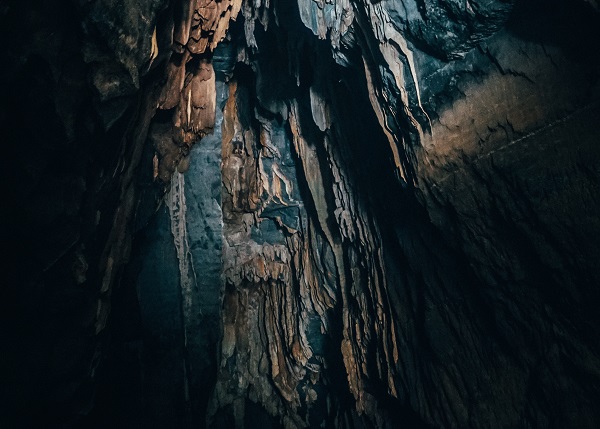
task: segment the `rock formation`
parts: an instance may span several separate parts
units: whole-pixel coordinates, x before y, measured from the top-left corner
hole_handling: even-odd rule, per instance
[[[7,280],[4,289],[1,419],[2,427],[362,428],[463,427],[592,428],[600,426],[600,267],[600,133],[594,125],[600,113],[599,7],[595,1],[485,0],[126,0],[61,1],[36,4],[9,2],[0,7],[0,21],[4,32],[1,118],[5,146],[2,171],[9,197],[2,210]]]

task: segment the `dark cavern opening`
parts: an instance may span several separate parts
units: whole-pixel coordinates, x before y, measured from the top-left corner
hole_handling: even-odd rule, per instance
[[[1,173],[6,197],[1,207],[4,282],[1,288],[0,428],[14,428],[283,428],[377,429],[420,428],[600,428],[600,90],[600,4],[595,0],[83,0],[8,0],[0,3],[0,28],[3,33],[0,117],[3,146]]]

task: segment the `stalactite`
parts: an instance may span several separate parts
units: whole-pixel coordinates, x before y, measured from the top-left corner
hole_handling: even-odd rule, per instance
[[[196,274],[190,249],[186,215],[187,211],[185,192],[185,181],[182,173],[176,172],[171,181],[171,185],[169,193],[166,200],[171,223],[171,230],[179,264],[179,279],[181,291],[181,301],[183,324],[184,349],[188,348],[188,339],[198,334],[194,330],[194,320],[199,316],[193,312],[198,308],[194,306],[193,299],[196,294],[194,290],[197,286]],[[186,402],[189,402],[189,381],[190,365],[186,352],[184,355],[185,362],[183,364]]]
[[[167,200],[167,208],[168,206],[171,222],[171,229],[179,263],[180,281],[182,290],[184,317],[188,320],[191,316],[191,292],[192,288],[196,287],[196,274],[191,257],[187,229],[185,187],[185,181],[182,173],[176,173],[171,183],[171,188]]]

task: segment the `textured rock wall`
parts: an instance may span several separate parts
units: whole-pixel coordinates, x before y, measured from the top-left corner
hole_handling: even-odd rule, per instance
[[[2,97],[0,109],[1,128],[6,151],[2,159],[2,180],[9,195],[2,207],[2,241],[8,250],[3,258],[7,281],[2,289],[3,317],[1,334],[6,353],[2,353],[1,427],[70,427],[85,416],[111,419],[93,413],[98,376],[117,380],[111,369],[136,370],[140,345],[139,308],[133,287],[135,276],[126,272],[135,233],[150,223],[150,219],[168,184],[169,174],[184,160],[194,140],[214,126],[214,73],[208,58],[228,26],[230,12],[236,14],[234,2],[122,1],[101,0],[89,2],[5,2],[0,8],[1,30],[7,41],[1,48],[1,56],[7,61],[0,78]],[[116,395],[131,402],[134,412],[119,402],[119,411],[105,404],[103,412],[139,417],[137,391],[131,386],[131,395]],[[169,106],[164,94],[174,94],[175,104]],[[133,359],[131,366],[118,360],[121,356]],[[156,320],[156,326],[169,326],[169,320]],[[118,311],[109,318],[114,303]],[[132,381],[140,381],[129,371]]]
[[[401,424],[442,426],[593,427],[599,418],[592,404],[598,399],[598,319],[592,305],[597,302],[597,242],[598,132],[587,124],[598,112],[598,63],[594,56],[584,55],[579,42],[597,37],[598,12],[584,3],[568,7],[557,2],[544,6],[509,2],[434,2],[321,3],[308,1],[242,8],[246,50],[244,61],[252,67],[235,75],[225,111],[224,138],[225,295],[220,373],[213,404],[223,409],[215,421],[222,426],[251,427],[263,412],[278,417],[285,427],[319,426],[394,427]],[[296,218],[281,216],[277,222],[287,241],[254,232],[266,228],[273,203],[297,199],[279,191],[299,187],[302,208]],[[310,333],[311,309],[316,311],[326,352],[315,353]],[[288,149],[295,162],[295,173],[277,170]],[[285,131],[284,146],[271,143],[281,126]],[[294,259],[298,241],[310,257]],[[314,301],[314,286],[332,300]],[[320,374],[318,379],[305,388],[306,374]],[[310,275],[321,272],[330,275],[311,279]]]
[[[2,401],[1,426],[6,427],[39,427],[70,424],[93,406],[95,377],[101,359],[112,295],[130,251],[137,202],[136,171],[141,159],[147,132],[157,101],[156,70],[151,67],[153,31],[158,15],[167,5],[162,1],[116,3],[108,1],[84,3],[60,2],[5,2],[0,9],[1,26],[6,42],[1,49],[5,65],[0,78],[2,96],[0,118],[5,151],[2,160],[2,181],[8,194],[2,209],[3,270],[6,274],[2,289]]]
[[[599,39],[597,2],[389,0],[275,1],[101,1],[32,6],[9,3],[0,9],[9,44],[1,49],[11,65],[2,71],[2,126],[8,142],[2,168],[10,203],[2,207],[3,239],[10,253],[2,337],[10,352],[1,356],[7,382],[1,396],[6,424],[147,426],[216,427],[595,427],[599,425],[600,366],[598,302],[599,184],[598,116],[600,71],[596,49],[585,44]],[[135,234],[133,261],[125,268]],[[104,382],[95,396],[97,373]]]

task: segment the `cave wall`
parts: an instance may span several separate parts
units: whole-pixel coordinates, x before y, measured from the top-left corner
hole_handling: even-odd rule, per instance
[[[7,250],[3,263],[7,276],[2,290],[3,320],[1,334],[5,346],[1,357],[2,391],[1,427],[70,427],[80,423],[94,426],[96,398],[114,388],[102,384],[102,379],[116,379],[115,367],[125,371],[134,383],[140,381],[133,372],[141,365],[135,349],[142,346],[141,308],[135,289],[135,269],[129,265],[133,242],[149,243],[135,235],[156,224],[153,216],[169,187],[169,176],[188,154],[196,137],[214,125],[214,109],[206,116],[196,112],[206,107],[206,97],[195,92],[192,100],[189,85],[201,92],[206,90],[205,81],[214,82],[212,70],[201,57],[208,46],[216,46],[211,37],[190,39],[190,32],[206,32],[221,40],[229,22],[229,16],[218,26],[221,16],[236,10],[233,4],[220,2],[222,9],[200,8],[201,15],[185,1],[106,1],[6,2],[0,7],[1,30],[7,41],[0,49],[7,65],[2,69],[0,120],[6,151],[2,161],[2,180],[8,192],[7,203],[2,205],[2,241]],[[134,412],[122,411],[127,405],[114,403],[119,410],[105,404],[103,411],[131,419]],[[131,386],[132,409],[141,410],[135,387]],[[118,361],[120,356],[133,359],[130,367]],[[204,26],[189,27],[189,20],[202,21]],[[176,98],[172,107],[165,94]],[[181,79],[174,84],[169,81],[171,75]],[[183,51],[192,64],[180,59]],[[162,320],[156,322],[157,327],[169,325]]]
[[[13,250],[6,261],[9,275],[2,302],[8,304],[2,335],[9,351],[4,356],[3,418],[8,424],[81,425],[209,427],[597,427],[600,393],[598,261],[599,252],[598,160],[599,57],[589,42],[598,39],[600,13],[595,1],[386,1],[105,1],[30,5],[6,4],[0,11],[9,44],[2,48],[11,65],[2,72],[3,97],[1,118],[9,152],[1,159],[10,203],[3,208],[3,241]],[[128,384],[132,392],[113,395]]]
[[[244,136],[243,162],[223,168],[224,188],[235,199],[250,193],[245,205],[232,203],[234,211],[257,214],[260,220],[238,219],[245,237],[225,263],[226,285],[221,372],[215,393],[216,405],[227,408],[238,428],[244,426],[244,404],[258,401],[270,415],[284,415],[283,426],[349,425],[359,427],[395,427],[403,422],[422,426],[594,427],[598,419],[593,405],[598,398],[598,320],[594,306],[597,301],[598,171],[597,130],[584,125],[598,114],[598,62],[584,53],[578,43],[596,38],[597,11],[586,4],[568,7],[557,2],[545,6],[489,2],[462,9],[456,4],[388,2],[358,4],[299,2],[298,7],[276,3],[272,13],[258,6],[251,13],[244,9],[246,43],[258,102],[244,109],[255,116],[254,135]],[[264,163],[265,149],[283,164],[287,154],[269,149],[278,131],[272,117],[286,129],[296,167],[296,179],[284,172],[302,191],[301,227],[281,216],[281,231],[296,237],[271,256],[272,239],[259,248],[251,232],[263,219],[280,187],[263,183],[282,176]],[[317,311],[328,350],[320,354],[309,325],[311,308]],[[296,239],[308,244],[308,261],[295,251]],[[227,190],[241,168],[242,172],[238,193]],[[232,260],[239,275],[231,280],[226,262]],[[309,290],[316,282],[331,302]],[[237,116],[246,97],[236,95]],[[332,273],[331,278],[309,278],[319,272]],[[278,268],[291,259],[291,274]],[[224,197],[225,220],[230,207]],[[274,320],[267,309],[278,308]]]
[[[70,424],[93,407],[95,385],[94,378],[107,337],[105,328],[110,311],[111,295],[129,253],[134,230],[133,219],[137,201],[136,172],[142,156],[147,131],[158,95],[154,81],[152,33],[158,12],[166,8],[166,2],[156,1],[125,5],[108,1],[89,4],[70,2],[4,2],[1,8],[2,31],[7,41],[1,48],[5,62],[0,80],[2,97],[0,113],[5,151],[2,162],[2,178],[8,197],[2,208],[2,242],[6,248],[3,265],[6,276],[2,289],[2,427],[39,427]]]

